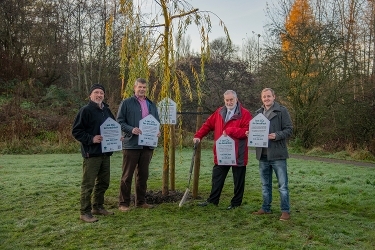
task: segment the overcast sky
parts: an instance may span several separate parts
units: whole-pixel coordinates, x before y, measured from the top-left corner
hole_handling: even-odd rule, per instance
[[[260,43],[262,42],[263,28],[267,20],[265,12],[268,0],[186,0],[193,8],[197,8],[201,11],[210,11],[216,14],[225,24],[228,30],[233,43],[236,45],[241,46],[244,38],[257,37],[257,33],[261,35],[260,39]],[[224,37],[225,33],[219,23],[220,21],[215,15],[211,14],[212,33],[209,34],[210,41],[220,37]],[[200,51],[200,38],[199,33],[195,25],[193,23],[185,34],[190,36],[192,42],[191,47],[195,52]],[[151,0],[132,0],[135,4],[140,6],[146,13],[150,11],[150,8],[155,10],[155,3]],[[156,7],[160,12],[160,5]]]
[[[188,2],[195,8],[199,8],[200,11],[208,10],[214,13],[221,18],[227,27],[233,43],[241,47],[243,37],[244,38],[252,36],[262,35],[264,30],[263,26],[265,25],[267,20],[265,11],[267,2],[266,0],[189,0]],[[213,15],[211,15],[211,21],[213,28],[213,32],[209,36],[211,41],[216,38],[225,36],[225,35],[222,29],[219,25],[219,20]],[[199,34],[196,29],[197,28],[193,27],[189,29],[187,34],[190,35],[192,42],[192,49],[199,52],[200,44]],[[262,36],[259,38],[262,39]]]

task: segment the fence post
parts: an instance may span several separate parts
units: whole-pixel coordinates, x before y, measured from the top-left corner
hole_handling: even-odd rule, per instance
[[[176,138],[175,131],[175,126],[173,123],[170,128],[171,129],[170,134],[170,173],[170,189],[173,191],[175,191],[175,136]]]
[[[201,149],[201,143],[199,143],[197,147],[194,162],[194,174],[193,187],[192,196],[195,200],[197,198],[198,190],[198,186],[200,169]],[[196,132],[202,126],[203,116],[202,111],[203,113],[203,109],[202,107],[198,107],[197,112],[198,112],[197,119],[196,128]]]
[[[164,196],[169,194],[169,161],[170,157],[169,152],[170,147],[169,146],[170,142],[169,137],[170,139],[170,125],[166,124],[164,124],[164,148],[163,146],[164,152],[164,162],[163,166],[162,185],[162,195],[164,195]]]

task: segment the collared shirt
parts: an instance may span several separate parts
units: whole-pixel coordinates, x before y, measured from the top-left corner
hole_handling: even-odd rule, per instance
[[[225,120],[225,122],[229,121],[234,114],[237,107],[237,103],[233,109],[228,109],[227,107],[227,112]]]
[[[227,110],[226,119],[225,117],[225,122],[229,121],[233,114],[234,113],[230,110]]]
[[[141,106],[142,114],[142,118],[146,117],[149,113],[147,102],[146,98],[142,98],[142,99],[137,96],[136,97],[139,102]]]
[[[268,120],[269,118],[269,117],[273,110],[274,106],[274,104],[267,110],[263,104],[264,111],[263,109],[263,114]]]
[[[227,115],[230,110],[230,116],[229,114],[228,121],[231,117],[232,119],[232,117],[234,114],[234,113],[236,110],[238,103],[232,108],[234,109],[228,109],[227,107]]]

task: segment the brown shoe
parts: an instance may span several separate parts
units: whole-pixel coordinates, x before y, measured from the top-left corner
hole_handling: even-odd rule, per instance
[[[108,211],[103,208],[98,208],[100,209],[94,209],[91,211],[93,215],[102,215],[106,216],[109,215],[113,215],[114,213],[115,212]]]
[[[127,212],[131,210],[132,209],[128,206],[119,206],[119,210],[122,212]]]
[[[257,211],[252,213],[252,214],[257,215],[261,215],[270,214],[273,212],[267,212],[262,209],[261,209]]]
[[[84,221],[84,222],[91,223],[98,221],[99,220],[95,217],[91,215],[93,214],[82,214],[84,215],[80,215],[80,219]]]
[[[136,208],[140,208],[149,209],[153,208],[155,207],[149,204],[145,203],[141,205],[136,206],[138,207]]]
[[[281,221],[286,221],[290,219],[290,214],[287,212],[282,212],[282,214],[280,218]]]

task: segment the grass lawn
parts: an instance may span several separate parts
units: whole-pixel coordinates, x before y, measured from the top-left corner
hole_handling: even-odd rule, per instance
[[[82,158],[80,154],[20,155],[0,155],[0,249],[375,249],[375,169],[355,166],[294,159],[288,159],[291,207],[291,220],[286,222],[279,221],[280,212],[277,185],[274,177],[274,191],[273,214],[264,216],[251,215],[251,212],[258,210],[261,204],[261,188],[258,170],[258,164],[253,153],[249,155],[250,159],[247,170],[245,195],[243,205],[238,209],[227,211],[233,191],[232,174],[228,175],[219,206],[199,207],[195,204],[201,200],[188,201],[183,207],[179,208],[178,203],[164,203],[151,210],[134,209],[127,213],[117,212],[117,200],[121,168],[122,155],[118,152],[112,156],[111,185],[106,194],[106,208],[115,212],[114,216],[100,217],[97,223],[84,223],[79,220],[79,200]],[[184,149],[176,154],[176,189],[182,192],[186,189],[192,149]],[[209,195],[212,165],[212,150],[203,150],[199,185],[199,196],[205,199]],[[163,153],[161,149],[157,149],[150,167],[149,190],[160,191],[161,187]]]

